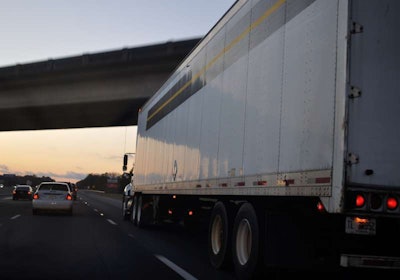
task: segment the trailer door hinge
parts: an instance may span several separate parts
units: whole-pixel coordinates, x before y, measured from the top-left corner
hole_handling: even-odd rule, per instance
[[[349,152],[347,161],[348,165],[350,165],[357,164],[359,161],[359,156],[353,153],[350,153]]]
[[[350,32],[352,34],[362,33],[363,31],[363,26],[360,24],[356,22],[353,22],[352,24],[352,28]]]
[[[353,86],[351,86],[350,89],[349,98],[354,99],[352,98],[357,98],[361,96],[361,89],[357,87]]]

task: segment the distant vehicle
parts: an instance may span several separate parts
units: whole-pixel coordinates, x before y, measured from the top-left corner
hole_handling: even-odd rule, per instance
[[[77,198],[77,193],[78,189],[75,183],[72,183],[68,182],[68,184],[70,188],[70,190],[72,194],[73,200],[76,200]]]
[[[37,188],[37,189],[33,196],[32,205],[32,212],[34,216],[40,211],[61,212],[65,212],[71,216],[73,212],[73,197],[68,184],[63,182],[42,182]]]
[[[14,187],[13,194],[13,200],[26,199],[32,200],[33,191],[33,188],[29,185],[17,185]]]

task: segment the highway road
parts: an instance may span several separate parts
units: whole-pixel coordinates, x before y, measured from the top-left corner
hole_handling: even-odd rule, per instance
[[[216,270],[209,264],[206,247],[206,234],[189,232],[178,225],[168,225],[152,228],[138,229],[128,221],[123,221],[121,213],[121,200],[102,196],[94,192],[79,190],[78,198],[74,203],[73,216],[58,214],[48,214],[32,215],[31,201],[13,201],[11,195],[6,193],[0,196],[0,271],[1,279],[151,279],[234,279],[233,272]]]
[[[121,199],[103,196],[93,191],[79,190],[77,199],[74,203],[73,216],[61,214],[46,214],[32,215],[31,201],[27,200],[12,201],[11,189],[2,188],[0,192],[0,280],[17,279],[75,279],[113,280],[136,279],[185,279],[189,280],[202,279],[210,280],[214,279],[227,280],[235,279],[233,271],[216,270],[209,264],[207,252],[206,228],[199,232],[186,231],[182,226],[174,224],[139,229],[129,222],[122,219],[121,206]],[[294,279],[307,277],[307,279],[321,279],[321,273],[306,271],[280,272],[274,279]],[[382,270],[366,275],[360,273],[339,275],[322,272],[326,279],[371,279],[370,276],[382,276]]]

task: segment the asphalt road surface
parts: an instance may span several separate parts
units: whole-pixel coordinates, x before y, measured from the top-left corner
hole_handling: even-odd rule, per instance
[[[7,279],[128,279],[234,279],[233,272],[216,270],[209,264],[206,246],[207,234],[189,232],[178,225],[166,225],[155,228],[143,229],[136,228],[128,221],[123,221],[121,211],[121,200],[102,196],[93,192],[80,190],[78,194],[78,198],[74,203],[73,216],[58,214],[46,214],[32,215],[31,201],[27,200],[12,201],[11,194],[0,195],[0,279]]]

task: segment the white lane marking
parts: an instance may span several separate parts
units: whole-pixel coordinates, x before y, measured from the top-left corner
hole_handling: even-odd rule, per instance
[[[98,213],[102,216],[104,216],[104,214],[100,212],[99,211],[98,209],[94,208],[93,210]]]
[[[166,265],[173,270],[183,278],[187,280],[197,280],[197,278],[196,278],[178,266],[166,258],[160,255],[154,255],[154,256]]]
[[[117,225],[117,223],[116,223],[110,219],[107,219],[108,222],[113,225]]]
[[[17,214],[19,215],[16,215],[10,218],[12,220],[19,218],[21,215]]]

